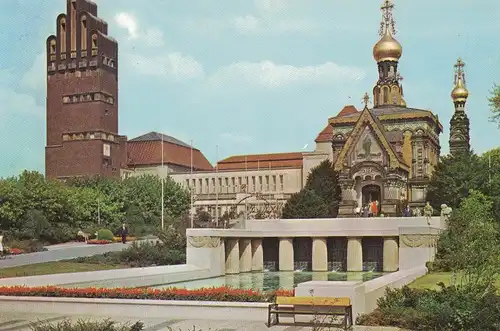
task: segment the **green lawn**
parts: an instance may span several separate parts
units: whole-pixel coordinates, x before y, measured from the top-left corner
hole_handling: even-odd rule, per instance
[[[79,272],[94,271],[127,268],[125,265],[112,265],[98,264],[86,263],[66,262],[62,261],[60,262],[50,262],[7,268],[0,269],[0,278],[31,276],[52,274],[59,273],[66,273]]]
[[[452,277],[452,272],[438,272],[436,273],[430,273],[423,276],[417,279],[413,282],[408,285],[409,287],[417,289],[434,289],[432,290],[438,289],[437,283],[442,282],[446,285],[449,285]],[[500,279],[497,279],[496,285],[500,287]]]
[[[423,276],[410,283],[408,287],[419,289],[438,289],[437,283],[442,282],[447,285],[449,285],[452,275],[452,273],[446,272],[441,272],[437,273],[430,273]]]

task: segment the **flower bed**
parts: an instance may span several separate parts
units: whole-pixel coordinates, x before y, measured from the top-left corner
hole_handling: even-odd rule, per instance
[[[249,302],[272,302],[276,296],[294,296],[294,290],[279,290],[264,293],[252,290],[235,289],[230,287],[217,287],[189,290],[182,288],[155,289],[149,288],[62,288],[53,286],[41,287],[34,287],[16,286],[10,287],[4,286],[0,288],[0,295],[7,296],[68,297],[81,298],[100,298],[123,299],[175,300],[216,301]]]
[[[88,239],[87,244],[102,245],[109,244],[113,242],[109,240],[89,240]]]
[[[4,253],[6,253],[10,255],[16,255],[23,254],[24,252],[24,250],[19,248],[6,248],[4,251]]]
[[[113,242],[122,242],[122,238],[120,237],[114,237],[113,240]],[[136,237],[128,237],[127,235],[126,240],[129,241],[135,241],[136,239]]]

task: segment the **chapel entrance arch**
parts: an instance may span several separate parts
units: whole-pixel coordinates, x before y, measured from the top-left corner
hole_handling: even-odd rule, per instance
[[[378,201],[380,204],[381,200],[381,189],[379,185],[373,184],[369,184],[362,187],[362,201],[363,205],[367,205],[369,203],[373,201]]]

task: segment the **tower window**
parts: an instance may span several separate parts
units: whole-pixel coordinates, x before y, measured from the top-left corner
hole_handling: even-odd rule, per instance
[[[60,37],[59,35],[60,41],[60,51],[61,53],[65,53],[66,51],[66,19],[64,18],[63,17],[60,21]]]
[[[87,23],[86,16],[83,16],[81,19],[81,49],[82,51],[87,49]]]

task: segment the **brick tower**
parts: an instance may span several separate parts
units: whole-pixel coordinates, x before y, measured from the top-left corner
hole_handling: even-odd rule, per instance
[[[126,152],[126,137],[118,136],[118,43],[107,35],[108,24],[97,16],[97,5],[89,0],[67,0],[67,12],[57,17],[57,33],[47,38],[47,135],[45,165],[45,170],[47,178],[57,178],[62,179],[79,176],[91,176],[118,177],[124,164]]]

